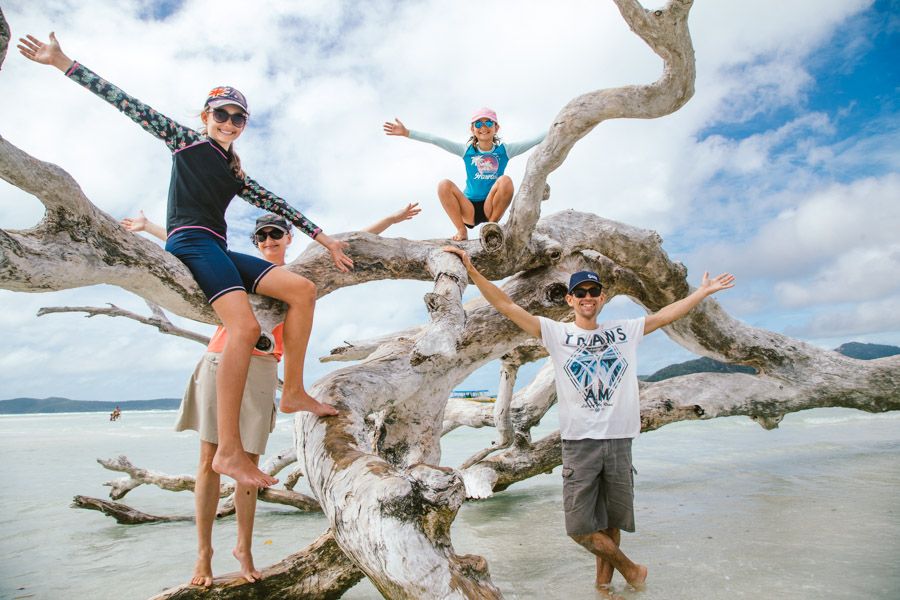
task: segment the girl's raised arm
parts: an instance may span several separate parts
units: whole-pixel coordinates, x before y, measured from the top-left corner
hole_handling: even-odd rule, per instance
[[[92,71],[70,58],[63,52],[55,34],[51,31],[49,43],[45,43],[30,35],[19,39],[18,49],[22,55],[36,63],[54,66],[66,75],[112,105],[151,134],[165,142],[172,152],[198,141],[202,137],[195,131],[181,125],[158,112],[97,75]]]
[[[407,137],[414,140],[433,144],[449,152],[458,156],[463,157],[466,150],[466,144],[455,142],[427,133],[410,130],[396,117],[393,123],[389,121],[384,123],[383,128],[385,135]]]
[[[348,272],[353,266],[353,261],[343,252],[349,245],[345,242],[332,239],[298,210],[291,206],[283,199],[264,188],[258,182],[245,175],[244,184],[238,195],[250,203],[269,212],[283,216],[292,223],[301,231],[326,248],[329,252],[335,265],[343,272]]]

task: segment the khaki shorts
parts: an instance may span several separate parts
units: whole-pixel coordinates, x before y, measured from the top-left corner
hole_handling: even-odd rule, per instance
[[[631,446],[632,439],[598,439],[562,440],[562,452],[564,489],[563,494],[566,531],[569,536],[585,535],[609,528],[614,528],[630,532],[635,532],[633,501],[633,472]]]
[[[276,418],[275,393],[278,363],[273,357],[252,355],[247,380],[242,399],[239,424],[242,444],[245,451],[257,455],[264,454],[269,435],[274,429]],[[207,352],[198,363],[186,389],[175,426],[175,431],[194,430],[199,432],[201,440],[214,444],[218,444],[217,429],[216,373],[221,354]]]

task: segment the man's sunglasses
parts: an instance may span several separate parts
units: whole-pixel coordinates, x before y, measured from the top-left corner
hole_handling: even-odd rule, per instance
[[[495,121],[488,119],[483,120],[478,120],[473,123],[474,128],[488,127],[489,128],[495,126]]]
[[[225,123],[230,119],[233,125],[238,128],[242,128],[246,125],[248,118],[246,114],[242,113],[237,113],[231,114],[223,109],[217,108],[210,111],[212,114],[214,120],[218,123]]]
[[[266,231],[262,230],[255,233],[254,237],[257,243],[262,243],[266,241],[267,237],[269,237],[274,240],[280,240],[286,234],[282,230],[273,228],[272,230]]]
[[[589,295],[590,297],[595,298],[599,297],[602,292],[602,286],[591,286],[589,287],[579,287],[573,290],[572,293],[573,296],[580,299],[584,298]]]

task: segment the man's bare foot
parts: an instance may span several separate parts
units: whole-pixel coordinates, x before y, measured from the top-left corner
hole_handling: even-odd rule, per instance
[[[215,472],[231,477],[240,484],[260,488],[268,487],[278,483],[278,479],[263,472],[250,460],[242,449],[229,453],[223,452],[223,446],[219,445],[212,462],[212,467]]]
[[[303,390],[292,392],[284,391],[280,403],[280,410],[284,413],[293,413],[301,411],[307,411],[321,417],[333,416],[339,414],[339,411],[332,406],[322,403],[318,401]]]
[[[463,228],[458,230],[455,235],[453,235],[451,239],[454,241],[464,241],[468,239],[467,229]]]
[[[596,587],[598,592],[599,597],[608,600],[624,600],[624,597],[613,592],[609,585],[605,583],[603,584],[598,583]]]
[[[249,582],[253,583],[262,579],[261,573],[255,568],[251,551],[249,549],[243,550],[235,548],[232,553],[235,558],[240,564],[240,575]]]
[[[644,588],[644,584],[648,575],[648,567],[644,565],[636,564],[636,573],[626,580],[631,586],[637,590],[641,590]]]
[[[193,574],[190,583],[193,585],[208,587],[211,585],[213,580],[211,562],[213,550],[211,549],[199,551]]]

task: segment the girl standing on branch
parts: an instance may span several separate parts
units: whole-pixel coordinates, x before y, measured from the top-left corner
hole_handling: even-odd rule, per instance
[[[466,167],[467,179],[464,193],[453,181],[446,179],[438,183],[438,196],[443,208],[456,228],[452,239],[458,241],[468,239],[467,230],[485,222],[499,222],[512,200],[514,188],[511,178],[503,174],[509,159],[525,152],[543,140],[546,132],[526,141],[506,144],[497,135],[500,128],[495,111],[488,108],[482,108],[475,112],[470,120],[471,138],[464,144],[455,142],[426,133],[410,130],[398,119],[393,122],[384,122],[383,129],[386,134],[392,136],[404,136],[414,140],[430,143],[462,158]]]
[[[188,267],[228,333],[216,379],[219,442],[212,468],[244,485],[262,487],[273,485],[278,480],[260,471],[243,450],[239,429],[239,414],[252,351],[261,331],[251,309],[247,293],[258,293],[282,300],[289,306],[284,324],[285,382],[281,405],[282,412],[310,411],[319,416],[337,415],[335,408],[318,402],[306,392],[303,382],[303,369],[317,291],[311,281],[259,258],[227,250],[225,211],[235,194],[254,205],[282,216],[326,248],[340,271],[348,271],[354,263],[343,251],[347,244],[328,237],[306,217],[245,174],[233,146],[249,119],[247,100],[237,89],[225,86],[212,89],[200,115],[203,127],[199,132],[185,127],[152,109],[64,54],[53,32],[47,44],[30,35],[19,40],[18,50],[29,60],[56,67],[68,77],[101,97],[166,144],[174,158],[168,198],[166,248]]]

